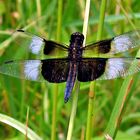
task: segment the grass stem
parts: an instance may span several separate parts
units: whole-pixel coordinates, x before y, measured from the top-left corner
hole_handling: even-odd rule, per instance
[[[93,129],[92,118],[93,120],[93,112],[94,100],[95,92],[94,90],[95,82],[91,82],[89,91],[89,95],[88,110],[87,124],[86,128],[87,126],[86,131],[86,140],[90,140],[91,138],[91,133]],[[101,38],[103,27],[105,14],[106,0],[102,0],[101,5],[100,12],[99,25],[97,35],[97,40],[101,39]]]
[[[80,84],[77,80],[75,87],[75,91],[73,97],[72,107],[71,112],[69,124],[67,136],[67,140],[72,140],[72,135],[74,123],[75,118],[76,114],[77,107],[78,97],[79,90],[80,86]]]
[[[51,136],[51,140],[55,140],[56,138],[56,124],[57,120],[56,119],[57,105],[58,89],[58,85],[55,84],[54,87],[54,92],[53,101],[53,105],[52,118],[52,127]]]
[[[53,104],[53,114],[52,123],[52,127],[51,140],[55,140],[56,138],[56,118],[57,106],[58,92],[58,85],[55,85],[54,88]],[[58,13],[57,17],[58,15],[57,20],[57,36],[56,37],[57,41],[60,41],[61,28],[62,22],[62,8],[63,0],[59,0],[58,3]]]

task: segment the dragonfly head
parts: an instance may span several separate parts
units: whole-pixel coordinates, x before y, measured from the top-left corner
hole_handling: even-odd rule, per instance
[[[76,42],[80,45],[82,45],[84,40],[84,35],[82,33],[76,32],[72,34],[71,37],[70,42],[72,43]]]

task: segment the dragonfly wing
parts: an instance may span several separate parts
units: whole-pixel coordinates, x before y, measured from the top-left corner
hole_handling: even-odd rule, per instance
[[[56,83],[65,82],[67,80],[69,69],[69,63],[68,59],[63,58],[61,59],[56,59],[42,60],[42,72],[41,72],[44,78],[45,79],[50,82]]]
[[[138,57],[137,59],[131,58],[108,58],[110,59],[104,58],[84,58],[80,63],[79,61],[78,70],[78,80],[82,82],[84,82],[96,80],[103,80],[112,79],[120,77],[122,77],[126,76],[131,75],[139,71],[140,71],[140,60]]]
[[[91,55],[95,54],[99,55],[100,54],[115,54],[126,51],[130,49],[132,49],[140,46],[140,30],[137,30],[133,31],[117,36],[110,39],[100,41],[86,46],[82,49],[85,51],[85,55],[86,57],[86,52],[88,56],[90,52]]]
[[[12,61],[6,62],[0,65],[0,73],[8,75],[19,78],[29,80],[35,81],[42,82],[46,80],[50,82],[57,83],[64,82],[67,80],[68,70],[68,61],[65,59],[62,60],[58,59],[48,59],[46,60],[34,60]]]
[[[8,61],[0,65],[0,73],[11,76],[19,78],[24,79],[35,81],[43,81],[43,77],[40,74],[42,63],[40,60],[22,60],[24,61],[20,60],[22,61],[14,60],[16,61]]]
[[[96,80],[98,78],[104,73],[107,60],[108,59],[102,58],[84,58],[79,62],[78,63],[78,75],[77,79],[82,82],[86,82]]]
[[[111,47],[110,54],[114,54],[126,51],[130,49],[132,49],[136,47],[139,47],[140,45],[140,30],[135,30],[137,31],[132,31],[115,37],[114,38],[111,43]]]
[[[135,58],[111,58],[107,60],[105,71],[102,76],[97,79],[98,80],[102,80],[113,79],[115,78],[128,76],[136,73],[140,71],[140,60],[139,58],[133,59]]]
[[[56,54],[59,56],[60,53],[57,52],[62,51],[63,53],[63,57],[65,53],[66,56],[67,54],[67,49],[68,49],[66,45],[60,44],[56,42],[49,40],[47,40],[43,38],[32,34],[23,30],[18,30],[13,34],[16,36],[16,40],[19,44],[19,46],[22,46],[27,47],[28,51],[32,53],[32,54],[39,55],[43,55],[41,54],[48,55],[54,55],[55,58]]]

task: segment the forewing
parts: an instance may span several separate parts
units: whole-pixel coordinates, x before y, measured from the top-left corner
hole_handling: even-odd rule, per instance
[[[78,70],[78,80],[82,82],[84,82],[96,80],[103,80],[112,79],[120,77],[122,77],[126,76],[131,75],[139,71],[140,71],[140,60],[138,57],[137,59],[131,58],[108,58],[110,59],[104,58],[84,58],[80,63],[79,61]]]
[[[130,49],[132,49],[140,46],[140,30],[134,30],[136,31],[132,31],[115,37],[110,39],[104,40],[88,45],[84,48],[83,49],[85,52],[85,57],[87,52],[87,55],[91,55],[98,54],[96,55],[104,54],[108,54],[110,55],[115,54],[126,51]]]
[[[67,78],[68,72],[68,61],[66,59],[60,60],[52,59],[48,59],[50,60],[34,60],[12,61],[6,62],[0,65],[0,73],[8,75],[19,78],[29,80],[35,81],[42,82],[46,80],[50,82],[56,83],[65,82]]]
[[[36,55],[42,56],[43,54],[45,55],[49,55],[49,56],[53,55],[53,57],[60,56],[67,56],[67,49],[68,49],[66,45],[60,44],[56,42],[49,40],[47,40],[43,38],[32,34],[24,31],[25,30],[17,30],[14,34],[16,37],[16,42],[18,42],[19,47],[26,47],[29,52]]]

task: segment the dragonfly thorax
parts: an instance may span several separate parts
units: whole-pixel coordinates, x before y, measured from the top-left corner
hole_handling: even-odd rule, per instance
[[[82,56],[82,49],[81,49],[83,45],[84,37],[84,35],[78,32],[76,32],[71,35],[69,50],[69,56],[67,56],[71,59],[69,60],[76,60],[81,58]]]

